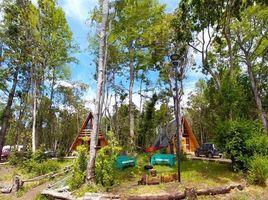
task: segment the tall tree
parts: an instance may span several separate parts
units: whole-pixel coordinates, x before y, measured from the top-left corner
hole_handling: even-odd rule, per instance
[[[267,46],[268,42],[268,24],[267,20],[268,10],[267,6],[255,5],[248,8],[243,12],[242,11],[241,20],[234,20],[232,27],[234,34],[235,40],[239,48],[237,54],[239,55],[241,63],[246,65],[249,78],[253,94],[259,115],[264,128],[268,134],[268,125],[267,114],[264,109],[262,104],[262,100],[260,95],[257,76],[261,76],[257,72],[261,72],[260,69],[267,68],[268,48]]]
[[[119,51],[123,54],[125,58],[121,64],[128,72],[127,81],[129,84],[128,89],[129,111],[129,144],[130,150],[132,150],[134,145],[135,137],[134,129],[135,125],[134,115],[135,107],[133,101],[134,85],[137,72],[142,68],[144,72],[155,66],[157,60],[162,60],[163,58],[162,54],[164,50],[162,37],[163,38],[165,31],[162,26],[164,14],[164,6],[159,4],[156,0],[126,0],[128,1],[120,0],[115,3],[116,16],[112,23],[113,27],[112,37],[115,38],[115,42],[119,47]]]
[[[86,178],[88,183],[96,183],[95,165],[97,149],[96,148],[98,140],[99,129],[100,121],[99,116],[100,118],[100,113],[102,109],[101,101],[101,97],[103,89],[103,81],[106,67],[104,66],[105,62],[105,51],[106,47],[107,27],[108,23],[109,7],[109,0],[103,0],[101,5],[102,9],[102,20],[100,28],[99,54],[98,68],[98,72],[97,87],[94,112],[93,126],[93,130],[91,135],[90,146],[90,157],[88,162],[87,171],[87,176]]]
[[[19,79],[19,74],[27,70],[28,54],[31,48],[31,39],[25,37],[25,33],[29,30],[30,23],[34,23],[29,20],[29,18],[23,13],[32,13],[31,4],[27,1],[4,1],[3,4],[3,13],[4,17],[3,21],[1,25],[1,40],[3,47],[3,63],[1,66],[1,71],[7,72],[5,79],[6,83],[11,83],[3,85],[4,86],[12,85],[10,89],[4,87],[3,89],[8,92],[8,96],[7,103],[4,109],[1,121],[2,121],[2,127],[0,131],[0,153],[2,152],[2,148],[5,142],[6,137],[6,133],[9,125],[9,121],[12,113],[11,109],[16,92],[17,87]]]

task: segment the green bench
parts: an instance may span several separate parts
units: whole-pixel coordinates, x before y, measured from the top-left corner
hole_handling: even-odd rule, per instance
[[[174,166],[176,161],[175,156],[176,155],[170,154],[156,154],[152,156],[151,159],[151,165],[162,164],[168,164],[170,166]]]
[[[116,168],[118,169],[122,169],[126,167],[133,166],[133,168],[136,164],[136,159],[132,157],[128,156],[118,156],[116,160]]]

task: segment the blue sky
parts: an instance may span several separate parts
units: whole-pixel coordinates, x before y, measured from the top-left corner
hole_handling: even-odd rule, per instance
[[[79,62],[78,64],[71,64],[72,78],[73,81],[79,81],[85,83],[89,85],[89,89],[85,95],[85,98],[95,99],[94,98],[96,82],[93,78],[95,71],[94,57],[90,53],[88,49],[88,35],[94,31],[89,22],[88,21],[89,15],[92,10],[97,4],[99,0],[59,0],[58,3],[63,9],[66,15],[68,22],[73,33],[73,37],[75,42],[80,46],[80,52],[75,55]],[[187,75],[187,78],[184,83],[185,90],[186,96],[185,94],[184,101],[188,100],[187,99],[187,94],[194,89],[194,86],[197,80],[202,76],[200,72],[197,73],[190,70]],[[159,2],[166,4],[166,12],[173,12],[178,5],[178,0],[159,0]],[[157,74],[156,73],[149,75],[153,79],[157,79]],[[139,102],[139,99],[136,99],[136,102]]]

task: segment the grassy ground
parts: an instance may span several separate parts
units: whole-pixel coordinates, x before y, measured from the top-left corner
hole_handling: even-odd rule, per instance
[[[0,180],[0,185],[10,185],[11,187],[12,182],[12,178],[17,175],[18,176],[25,180],[29,178],[35,177],[37,176],[33,173],[29,173],[24,169],[20,167],[16,167],[8,165],[0,165],[0,175],[1,173]],[[40,181],[33,182],[27,183],[25,183],[22,189],[20,189],[17,193],[7,194],[9,195],[4,195],[0,193],[0,199],[3,200],[15,199],[23,197],[27,195],[28,191],[37,189],[38,187],[39,186],[44,184],[50,180],[42,180]],[[67,159],[66,160],[60,161],[48,161],[50,162],[54,162],[61,168],[63,168],[72,164],[73,160]],[[32,199],[35,197],[31,197],[30,199],[28,197],[28,200]]]
[[[229,164],[212,163],[207,161],[191,160],[186,160],[182,162],[182,181],[180,184],[177,182],[164,183],[159,185],[145,186],[136,184],[143,174],[147,173],[143,168],[144,164],[149,164],[147,155],[143,155],[139,155],[137,159],[137,166],[133,168],[128,168],[116,172],[116,184],[109,189],[109,192],[115,193],[123,195],[130,194],[139,194],[152,193],[150,194],[166,193],[184,191],[185,187],[194,187],[198,189],[221,186],[233,183],[246,183],[243,174],[232,172],[231,167]],[[248,185],[243,191],[234,190],[228,195],[206,196],[197,198],[200,199],[207,200],[218,199],[249,200],[253,199],[259,200],[268,200],[268,186],[264,187]],[[0,184],[4,182],[9,182],[16,173],[23,177],[31,177],[31,174],[24,174],[23,170],[17,170],[16,168],[9,166],[0,166]],[[38,185],[43,184],[43,181],[26,185],[24,189],[16,194],[12,197],[0,194],[0,199],[6,200],[13,199],[17,196],[21,196],[26,197],[30,190],[32,191]],[[84,185],[78,190],[74,192],[75,195],[80,196],[87,192],[106,192],[105,188],[99,186],[91,187]],[[157,171],[157,175],[165,175],[177,172],[177,166],[172,167],[160,165],[153,166]],[[68,160],[59,164],[63,167],[71,164],[73,160]]]
[[[186,160],[182,161],[181,172],[182,183],[180,184],[174,182],[168,183],[164,183],[159,185],[151,186],[138,186],[137,183],[140,178],[141,178],[142,174],[146,173],[143,169],[143,165],[148,164],[148,160],[147,156],[143,155],[138,158],[139,166],[132,168],[128,168],[116,173],[119,180],[118,185],[112,188],[113,192],[121,193],[136,194],[142,194],[147,191],[151,191],[153,193],[159,193],[176,191],[180,190],[184,190],[185,187],[190,187],[203,188],[220,186],[232,183],[240,183],[244,181],[241,174],[235,173],[231,171],[231,166],[227,164],[212,163],[205,161],[197,161]],[[163,165],[155,165],[153,169],[156,169],[158,175],[166,175],[177,172],[177,166],[172,167]]]
[[[152,194],[169,193],[173,192],[184,191],[185,187],[194,187],[198,189],[201,189],[226,185],[234,183],[242,183],[246,184],[243,174],[232,172],[230,164],[221,164],[212,162],[195,160],[186,160],[182,162],[182,174],[181,172],[182,181],[180,184],[177,182],[164,183],[159,185],[138,185],[137,182],[145,172],[142,167],[146,164],[149,164],[147,155],[140,155],[137,159],[138,166],[134,168],[127,168],[121,171],[117,171],[117,182],[114,186],[110,188],[109,192],[115,193],[123,195],[130,194],[144,194],[148,193]],[[248,186],[242,191],[235,190],[226,195],[210,196],[200,197],[197,199],[235,199],[233,200],[259,199],[268,200],[268,187]],[[157,171],[157,175],[165,175],[177,172],[177,166],[172,167],[160,165],[153,166]],[[84,186],[74,193],[79,196],[81,196],[86,192],[106,191],[102,188],[91,188]]]

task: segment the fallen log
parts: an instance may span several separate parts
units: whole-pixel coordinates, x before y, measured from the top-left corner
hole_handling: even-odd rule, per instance
[[[231,190],[236,188],[240,190],[243,190],[244,188],[245,187],[240,184],[232,184],[234,185],[229,185],[221,187],[212,188],[196,190],[195,188],[185,188],[184,192],[175,193],[169,194],[156,194],[136,195],[130,195],[126,198],[129,200],[138,200],[161,199],[165,200],[172,199],[185,199],[185,198],[193,200],[198,198],[197,197],[197,196],[206,195],[211,195],[226,194],[230,192]]]
[[[180,193],[163,194],[152,194],[136,195],[130,195],[126,198],[129,200],[152,200],[150,199],[158,200],[162,200],[179,199],[184,199],[186,197],[184,192],[180,192]]]
[[[178,200],[187,198],[188,199],[193,200],[197,199],[197,196],[206,195],[210,195],[225,194],[230,192],[231,190],[236,188],[243,191],[244,187],[240,184],[232,184],[234,185],[229,185],[221,187],[212,188],[196,190],[196,188],[185,188],[184,192],[169,193],[159,194],[155,194],[133,195],[129,195],[122,199],[135,200],[152,200],[150,199],[159,200],[165,200],[176,199]],[[110,194],[88,193],[83,197],[79,198],[76,198],[72,196],[70,192],[58,192],[54,190],[47,189],[42,192],[43,195],[51,197],[55,199],[68,200],[78,200],[82,199],[85,200],[93,199],[98,196],[98,199],[120,199],[120,195]]]
[[[196,192],[198,196],[203,195],[213,195],[224,194],[228,193],[233,189],[238,188],[236,189],[243,190],[244,188],[245,187],[240,184],[232,184],[234,185],[229,185],[221,187],[212,188],[206,189],[196,190]]]
[[[64,167],[66,168],[60,170],[56,172],[51,172],[47,174],[41,175],[42,176],[35,177],[31,179],[26,180],[22,180],[22,183],[31,182],[39,181],[44,179],[51,178],[55,178],[57,176],[67,173],[71,171],[71,167],[69,165],[68,167]]]
[[[106,200],[117,199],[121,199],[120,195],[118,195],[110,193],[86,193],[84,197],[76,199],[79,200],[90,200],[95,199]]]
[[[55,199],[68,200],[75,200],[76,198],[72,196],[69,192],[65,192],[63,193],[55,191],[55,190],[46,189],[44,190],[43,190],[41,194],[46,196],[51,197]]]

